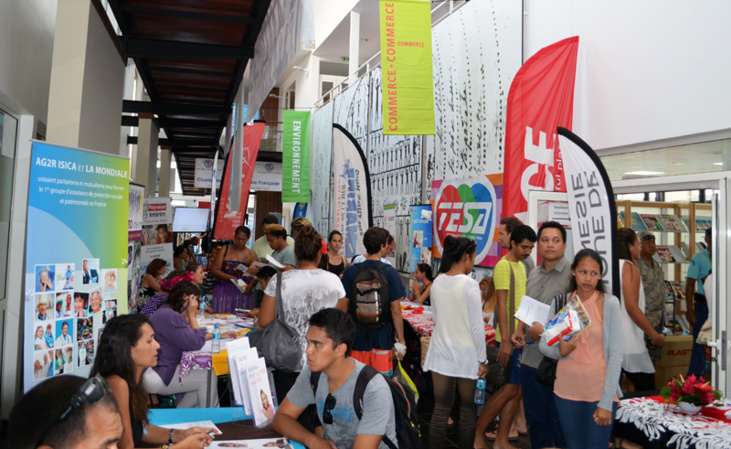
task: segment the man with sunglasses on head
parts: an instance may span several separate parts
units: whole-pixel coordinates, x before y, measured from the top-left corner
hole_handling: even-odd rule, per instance
[[[390,390],[384,378],[376,374],[367,384],[363,396],[362,415],[359,420],[354,407],[353,398],[358,378],[365,365],[349,356],[355,340],[355,325],[347,314],[337,309],[330,308],[319,311],[310,317],[307,335],[307,364],[275,414],[273,428],[286,437],[304,444],[310,449],[327,448],[384,449],[388,447],[384,441],[384,436],[396,443],[394,406]],[[322,427],[318,427],[314,433],[309,432],[296,420],[310,404],[315,404]],[[315,387],[313,392],[313,380],[318,376]]]
[[[28,392],[12,410],[9,421],[9,448],[18,449],[116,449],[123,432],[123,427],[117,405],[105,381],[99,377],[94,377],[88,380],[76,376],[64,375],[49,379],[38,385]]]

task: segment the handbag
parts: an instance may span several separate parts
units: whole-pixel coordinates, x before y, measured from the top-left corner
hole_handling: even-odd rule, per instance
[[[512,366],[512,360],[508,362],[505,367],[498,363],[499,346],[495,345],[487,345],[486,351],[489,369],[488,373],[485,377],[486,382],[498,389],[509,382],[511,376]],[[513,334],[515,325],[515,321],[514,317],[515,311],[515,279],[512,265],[509,265],[511,270],[510,275],[510,313],[508,317],[509,336]],[[497,317],[497,310],[493,316],[493,328],[495,328]],[[507,345],[511,342],[505,342]]]
[[[710,341],[712,341],[712,325],[711,320],[709,317],[703,324],[700,330],[696,339],[696,344],[706,345]]]
[[[548,387],[553,387],[556,379],[556,372],[558,360],[544,356],[536,369],[535,379],[541,384]],[[554,315],[566,305],[566,295],[559,295],[556,299],[554,311]]]
[[[257,348],[260,356],[264,357],[266,365],[275,369],[288,372],[296,372],[302,368],[302,348],[299,341],[299,333],[285,322],[281,293],[282,279],[282,273],[278,271],[275,301],[276,305],[275,320],[259,332],[253,332],[250,338],[250,345]]]

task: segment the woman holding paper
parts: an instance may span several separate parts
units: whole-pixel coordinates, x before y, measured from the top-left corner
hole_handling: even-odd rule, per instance
[[[251,293],[256,281],[253,277],[246,278],[248,285],[244,284],[244,292],[239,287],[247,270],[257,259],[256,254],[246,246],[250,236],[250,229],[245,226],[239,226],[235,232],[233,245],[228,245],[218,251],[211,268],[211,274],[218,279],[214,287],[212,305],[215,313],[235,313],[235,309],[251,309],[253,300]]]
[[[432,312],[435,326],[424,364],[424,371],[431,371],[434,387],[435,406],[430,425],[429,439],[431,448],[443,448],[448,418],[454,401],[455,390],[459,396],[459,431],[461,448],[472,448],[476,426],[476,405],[473,400],[477,378],[485,376],[488,372],[480,289],[478,283],[468,275],[472,271],[476,254],[476,243],[468,238],[447,236],[444,242],[443,259],[439,275],[431,285]]]
[[[117,444],[118,449],[130,449],[142,446],[143,442],[152,445],[174,444],[176,449],[202,449],[212,442],[212,437],[208,435],[213,429],[196,427],[184,430],[176,430],[159,427],[149,423],[147,418],[148,406],[148,394],[142,383],[143,372],[157,365],[159,346],[156,340],[153,329],[144,315],[135,314],[116,317],[108,321],[99,343],[97,354],[90,376],[101,375],[107,381],[118,405],[124,430],[121,440]]]
[[[622,355],[622,327],[620,306],[617,298],[605,292],[601,278],[603,262],[599,254],[591,249],[583,249],[577,253],[571,266],[572,274],[572,292],[565,297],[567,303],[577,297],[592,322],[581,333],[568,341],[561,338],[558,343],[549,346],[549,332],[544,332],[538,348],[544,355],[558,360],[554,390],[559,418],[568,449],[607,448],[611,434],[613,422],[621,392],[618,381],[621,369]],[[551,306],[555,310],[556,297]]]
[[[644,334],[648,335],[654,345],[663,346],[666,337],[656,331],[645,315],[645,295],[640,271],[634,261],[640,258],[640,241],[635,231],[630,228],[620,228],[618,232],[619,248],[619,268],[621,283],[621,299],[622,317],[625,329],[622,335],[625,335],[622,366],[623,371],[634,385],[636,391],[646,391],[655,390],[654,367],[644,340]]]

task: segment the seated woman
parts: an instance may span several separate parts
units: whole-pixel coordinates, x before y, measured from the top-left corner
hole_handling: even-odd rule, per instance
[[[185,245],[181,245],[176,247],[174,251],[173,256],[174,269],[178,271],[185,271],[189,260],[189,253]]]
[[[246,271],[257,259],[256,254],[246,246],[250,236],[250,229],[245,226],[239,226],[235,231],[233,245],[225,246],[218,251],[211,267],[211,273],[219,280],[215,283],[213,297],[213,310],[217,313],[234,313],[236,308],[245,309],[251,309],[252,303],[251,291],[255,283],[250,277],[246,281],[248,285],[243,292],[232,281],[242,280]]]
[[[196,262],[192,262],[187,266],[187,270],[183,272],[177,271],[170,273],[166,279],[161,281],[160,283],[163,290],[151,298],[140,311],[139,313],[150,316],[158,309],[160,305],[166,301],[168,296],[166,292],[171,291],[174,286],[181,282],[186,281],[190,282],[197,286],[203,285],[204,276],[203,267]]]
[[[122,437],[116,446],[120,449],[129,449],[142,447],[143,442],[149,445],[158,445],[174,443],[176,449],[202,449],[213,440],[208,434],[212,429],[196,427],[184,430],[173,430],[149,424],[147,416],[147,392],[142,383],[143,371],[156,365],[159,346],[155,339],[154,332],[145,315],[124,315],[108,320],[99,343],[96,359],[91,372],[91,376],[100,375],[106,380],[118,405],[124,429]]]
[[[162,292],[162,288],[160,284],[160,277],[165,274],[167,262],[163,259],[155,258],[147,265],[146,272],[143,278],[138,291],[138,299],[137,304],[138,310],[142,309],[149,299],[157,294]]]
[[[318,268],[322,247],[322,237],[310,226],[304,226],[297,235],[294,246],[297,268],[282,273],[281,297],[286,323],[299,332],[302,351],[302,359],[288,371],[274,369],[273,376],[278,399],[284,398],[306,362],[305,350],[307,346],[305,335],[309,326],[308,321],[310,316],[321,309],[336,307],[346,312],[348,301],[341,280],[334,274]],[[259,315],[255,321],[263,329],[274,321],[276,313],[277,277],[272,277],[265,290]]]
[[[412,282],[410,300],[411,301],[426,305],[430,305],[430,293],[433,280],[431,268],[427,263],[418,263],[415,273],[415,281]]]
[[[181,367],[180,363],[183,352],[200,350],[206,341],[211,339],[212,335],[200,329],[196,317],[200,292],[199,288],[190,282],[182,281],[173,287],[166,300],[149,319],[160,347],[157,365],[143,374],[143,382],[148,393],[167,395],[185,393],[178,404],[178,408],[206,407],[208,373],[204,370],[191,370],[186,374],[183,382],[179,381]],[[216,382],[212,382],[210,396],[217,403],[218,394]],[[221,338],[236,338],[236,333],[232,331],[221,334]],[[183,317],[183,313],[187,314],[187,319]]]

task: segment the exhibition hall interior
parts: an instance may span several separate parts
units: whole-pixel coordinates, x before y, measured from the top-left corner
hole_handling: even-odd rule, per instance
[[[81,447],[106,441],[119,447],[285,447],[564,448],[727,447],[731,432],[729,361],[731,202],[731,143],[728,27],[729,3],[712,0],[702,8],[677,0],[586,2],[559,0],[0,0],[0,203],[0,444],[9,447]]]

